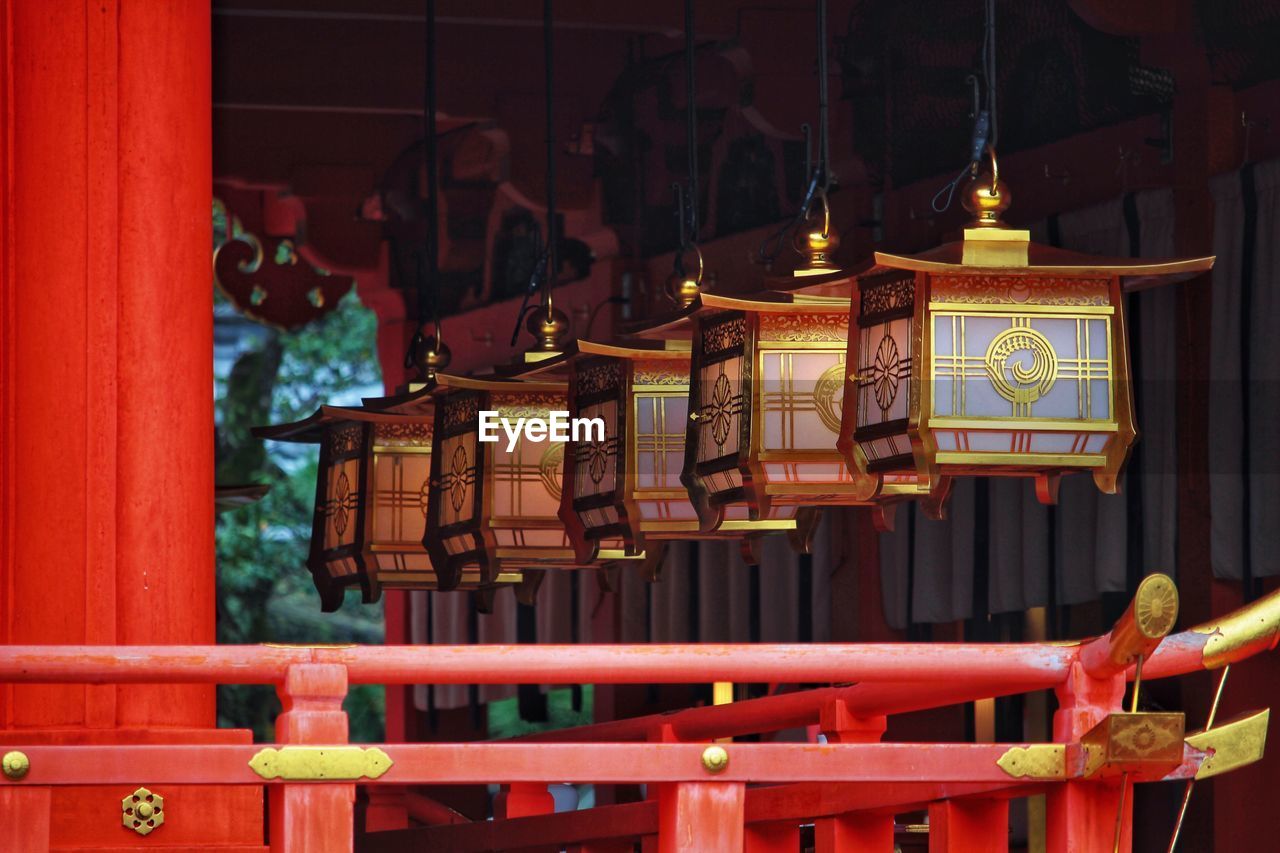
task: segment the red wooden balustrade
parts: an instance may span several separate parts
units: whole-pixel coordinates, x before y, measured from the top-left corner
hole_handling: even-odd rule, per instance
[[[1011,644],[484,646],[454,647],[0,646],[0,681],[11,683],[272,683],[284,702],[273,750],[304,744],[337,748],[347,743],[346,717],[340,706],[350,683],[588,683],[825,682],[845,685],[602,724],[505,742],[382,744],[392,763],[376,778],[263,778],[249,765],[263,745],[203,744],[13,746],[31,762],[25,777],[0,781],[0,849],[42,850],[51,787],[70,785],[266,785],[271,801],[270,841],[273,851],[352,851],[355,786],[366,786],[436,826],[368,833],[359,837],[360,850],[432,849],[485,850],[567,845],[576,850],[622,850],[636,838],[650,838],[659,851],[794,851],[800,823],[814,822],[817,851],[893,849],[895,812],[928,809],[931,851],[1006,850],[1009,798],[1048,793],[1049,851],[1111,851],[1122,799],[1117,778],[1085,778],[1082,735],[1120,707],[1133,656],[1146,653],[1143,679],[1175,676],[1273,649],[1280,634],[1280,592],[1238,613],[1157,643],[1134,633],[1124,619],[1108,636],[1075,645]],[[885,715],[1047,687],[1058,691],[1054,739],[1066,747],[1062,778],[1013,777],[996,762],[1015,744],[881,743]],[[410,785],[503,784],[495,821],[469,824],[420,796],[404,794]],[[545,785],[562,782],[647,783],[649,801],[555,814]],[[817,724],[828,743],[707,743],[714,738]],[[1193,777],[1211,754],[1184,743],[1180,765],[1130,783]],[[726,751],[723,766],[707,757],[715,747]]]

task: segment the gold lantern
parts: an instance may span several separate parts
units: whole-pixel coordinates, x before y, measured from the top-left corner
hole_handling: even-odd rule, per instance
[[[685,453],[691,352],[686,331],[685,339],[639,340],[617,345],[580,340],[571,364],[569,410],[572,417],[600,418],[606,426],[601,441],[570,441],[566,448],[564,489],[559,514],[570,535],[579,562],[594,560],[602,542],[619,537],[628,554],[656,553],[662,542],[674,539],[735,539],[741,542],[746,561],[759,563],[756,546],[761,535],[786,532],[796,548],[803,550],[816,524],[816,514],[808,511],[797,518],[750,520],[745,504],[726,506],[725,517],[715,531],[703,531],[689,494],[680,479]]]
[[[437,574],[422,542],[426,519],[433,425],[428,401],[410,398],[386,398],[402,405],[381,409],[322,406],[313,416],[295,423],[256,429],[255,434],[263,438],[321,445],[315,507],[308,565],[326,613],[340,607],[346,587],[360,586],[365,603],[377,601],[382,589],[479,589],[482,585],[478,571],[442,576]],[[520,573],[508,573],[486,580],[485,586],[521,583]],[[487,591],[477,600],[483,610],[489,605]]]
[[[538,441],[523,433],[510,439],[500,428],[495,442],[481,441],[481,412],[490,412],[514,425],[522,418],[549,423],[553,412],[567,412],[567,383],[554,375],[560,362],[558,353],[550,358],[534,360],[538,366],[522,376],[465,377],[442,374],[437,375],[435,435],[425,544],[435,566],[448,566],[450,571],[476,571],[487,584],[505,571],[556,568],[580,568],[567,532],[557,515],[561,498],[565,442],[546,435]],[[644,554],[626,554],[619,536],[603,541],[595,563],[642,559]]]
[[[1010,202],[1009,190],[998,178],[994,170],[972,181],[964,205],[976,217],[959,240],[913,256],[877,252],[872,264],[859,275],[848,328],[848,399],[842,423],[840,446],[851,468],[887,484],[904,472],[913,472],[929,495],[924,502],[930,514],[940,515],[954,475],[1034,476],[1039,499],[1052,504],[1063,472],[1089,471],[1102,492],[1113,493],[1136,434],[1124,316],[1124,292],[1209,270],[1214,257],[1144,261],[1090,256],[1033,243],[1027,230],[1009,228],[999,218]]]
[[[908,471],[883,483],[847,467],[835,446],[842,415],[850,281],[832,276],[817,285],[792,292],[765,292],[749,298],[702,294],[693,332],[686,452],[682,478],[691,495],[703,530],[717,529],[730,506],[744,504],[752,520],[791,518],[802,507],[861,505],[876,507],[878,525],[889,527],[893,503],[917,494],[916,478]]]

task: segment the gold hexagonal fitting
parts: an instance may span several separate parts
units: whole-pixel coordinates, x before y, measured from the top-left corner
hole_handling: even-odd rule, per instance
[[[163,797],[150,791],[142,786],[122,799],[122,826],[144,836],[158,828],[165,822],[164,803]]]
[[[726,769],[729,762],[729,757],[727,752],[722,746],[714,745],[706,748],[702,754],[701,758],[702,764],[709,773],[719,773]]]

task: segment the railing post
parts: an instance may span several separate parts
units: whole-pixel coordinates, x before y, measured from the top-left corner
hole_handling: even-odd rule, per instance
[[[546,783],[515,783],[503,786],[495,798],[493,810],[495,819],[506,819],[555,813],[555,801]]]
[[[738,782],[683,782],[663,785],[659,791],[659,822],[658,853],[742,853],[744,846],[744,812],[745,784]]]
[[[50,839],[51,789],[47,787],[6,786],[0,788],[0,849],[7,851],[20,851],[38,853],[49,850]]]
[[[1046,837],[1048,853],[1111,853],[1114,849],[1116,820],[1121,806],[1119,781],[1086,781],[1068,781],[1051,788],[1047,796]],[[1094,678],[1086,673],[1082,664],[1078,662],[1073,665],[1067,680],[1056,691],[1060,707],[1054,717],[1054,740],[1061,743],[1076,741],[1113,711],[1120,709],[1125,687],[1125,672],[1103,678]],[[1119,850],[1130,850],[1131,812],[1123,817],[1125,828]],[[1126,810],[1131,809],[1132,798],[1127,798]]]
[[[972,800],[945,800],[931,803],[929,807],[929,853],[1004,853],[1008,850],[1009,822],[1009,807],[1007,799],[976,799]]]
[[[516,783],[503,785],[499,793],[495,796],[493,806],[493,815],[496,820],[551,814],[555,812],[555,800],[545,781],[538,783]],[[530,848],[538,853],[558,853],[560,847],[556,845],[543,848]]]
[[[307,783],[270,785],[270,840],[273,853],[349,853],[353,850],[355,785]],[[341,705],[347,693],[347,668],[340,664],[297,664],[288,666],[283,684],[276,687],[284,708],[276,723],[276,740],[283,744],[339,744],[348,742],[348,719]]]
[[[890,814],[851,812],[819,819],[815,823],[815,853],[839,853],[852,850],[874,853],[891,853],[894,849],[894,816]],[[821,709],[820,716],[820,728],[828,743],[879,743],[888,722],[884,716],[861,718],[851,713],[844,700],[835,700]]]

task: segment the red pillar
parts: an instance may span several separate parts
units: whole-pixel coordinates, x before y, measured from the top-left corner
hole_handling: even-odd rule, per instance
[[[1109,853],[1115,849],[1115,828],[1121,805],[1120,785],[1118,779],[1113,785],[1094,781],[1070,781],[1053,787],[1047,796],[1046,833],[1047,850],[1051,853]],[[1075,663],[1067,680],[1057,691],[1059,710],[1054,714],[1053,733],[1055,742],[1066,743],[1076,741],[1113,711],[1120,711],[1125,689],[1125,677],[1123,673],[1110,678],[1096,679],[1087,675],[1080,664]],[[1132,796],[1125,796],[1127,816],[1119,850],[1130,851],[1132,822]]]
[[[0,180],[0,468],[3,472],[0,539],[0,641],[11,643],[208,643],[214,640],[212,341],[210,264],[211,134],[210,10],[207,2],[0,0],[3,176]],[[67,686],[6,686],[0,692],[1,736],[8,742],[125,742],[146,736],[141,729],[166,729],[168,738],[202,742],[248,739],[246,733],[216,733],[213,686]],[[123,829],[108,805],[124,796],[113,788],[54,791],[51,843],[193,844],[211,835],[248,843],[262,806],[259,791],[168,789],[166,824],[145,840]]]
[[[893,851],[895,823],[893,813],[865,812],[851,812],[815,820],[815,853],[840,853],[844,851]],[[820,728],[829,743],[878,743],[886,730],[887,718],[882,716],[868,718],[854,716],[844,700],[836,700],[822,709],[820,715]]]
[[[658,853],[740,853],[744,850],[744,812],[745,784],[730,782],[665,783],[659,790],[659,820]]]
[[[994,800],[945,800],[931,803],[929,807],[929,853],[1001,853],[1008,850],[1009,820],[1009,805],[1006,799]]]

